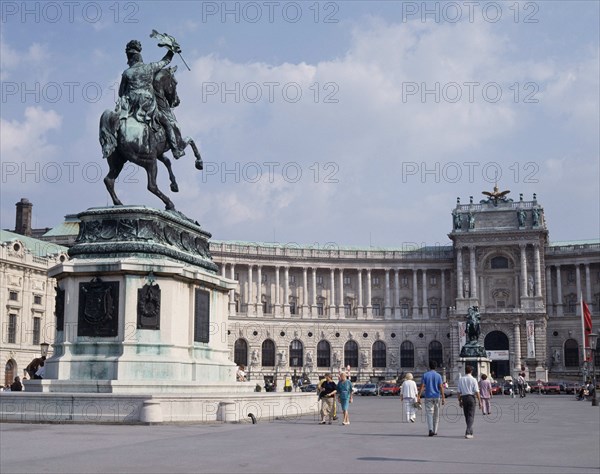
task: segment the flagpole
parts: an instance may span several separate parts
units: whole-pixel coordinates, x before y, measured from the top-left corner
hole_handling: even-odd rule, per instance
[[[581,318],[582,336],[583,362],[585,363],[587,362],[586,349],[586,341],[585,322],[584,315],[583,298],[583,294],[581,290],[580,295],[580,308]]]

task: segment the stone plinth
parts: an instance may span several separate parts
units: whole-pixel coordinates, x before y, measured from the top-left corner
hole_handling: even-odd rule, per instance
[[[469,365],[473,367],[473,371],[472,375],[479,380],[482,373],[484,373],[490,377],[490,368],[491,360],[486,357],[460,357],[459,360],[460,371],[459,375],[464,375],[466,366]]]
[[[220,385],[220,390],[231,390],[222,384],[235,386],[235,364],[228,359],[227,335],[228,293],[237,286],[235,282],[218,275],[208,252],[208,233],[180,214],[137,206],[91,209],[78,215],[82,222],[76,245],[69,250],[72,259],[51,269],[49,274],[57,279],[57,323],[53,357],[46,362],[46,379],[33,389],[48,391],[132,393],[190,393],[204,385]]]

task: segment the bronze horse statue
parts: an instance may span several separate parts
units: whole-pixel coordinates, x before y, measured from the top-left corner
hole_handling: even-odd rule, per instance
[[[160,126],[154,128],[152,124],[139,123],[134,117],[120,119],[119,113],[111,110],[105,110],[100,119],[100,141],[103,153],[103,157],[107,159],[109,166],[109,172],[103,180],[115,205],[122,205],[114,190],[114,183],[122,170],[125,163],[129,161],[145,169],[147,174],[148,182],[147,188],[164,202],[167,210],[175,209],[173,202],[158,188],[156,180],[157,174],[157,160],[165,165],[169,174],[171,192],[178,192],[178,186],[172,170],[171,161],[163,154],[170,149],[164,129]],[[157,104],[160,111],[166,115],[172,114],[171,109],[180,103],[176,88],[177,82],[174,74],[177,67],[161,69],[156,75],[153,82],[153,86]],[[188,137],[182,139],[183,144],[191,146],[196,159],[195,166],[198,170],[203,170],[203,163],[197,147],[192,138]]]
[[[468,309],[467,321],[466,326],[466,332],[468,341],[478,341],[481,332],[480,325],[480,316],[477,306],[473,306]]]

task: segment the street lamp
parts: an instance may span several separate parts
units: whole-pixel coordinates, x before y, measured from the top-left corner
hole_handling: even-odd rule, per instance
[[[48,352],[49,348],[49,344],[45,342],[44,342],[40,344],[41,356],[43,357],[47,357]]]
[[[597,347],[598,334],[594,333],[591,333],[588,335],[590,348],[592,353],[592,361],[593,391],[592,406],[598,406],[596,385],[597,385],[596,377],[595,358]]]

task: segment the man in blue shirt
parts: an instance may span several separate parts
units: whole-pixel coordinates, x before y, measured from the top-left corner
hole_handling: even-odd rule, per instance
[[[440,399],[443,406],[445,403],[445,399],[443,381],[441,375],[436,371],[437,363],[432,360],[429,364],[430,370],[423,375],[419,393],[419,401],[425,390],[425,410],[430,437],[437,435],[440,413]]]

